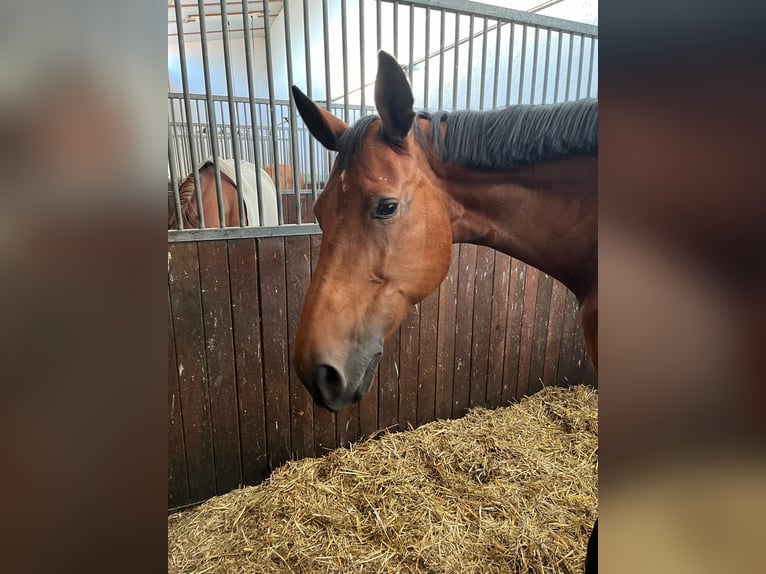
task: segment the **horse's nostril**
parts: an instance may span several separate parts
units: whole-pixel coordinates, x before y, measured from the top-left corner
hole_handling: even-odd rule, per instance
[[[320,392],[325,399],[332,400],[342,393],[344,386],[343,376],[333,367],[326,365],[319,365],[317,371],[316,384]]]

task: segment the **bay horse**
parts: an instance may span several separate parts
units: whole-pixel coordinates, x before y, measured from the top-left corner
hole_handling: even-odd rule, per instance
[[[226,227],[259,226],[260,222],[258,202],[257,198],[256,169],[254,164],[247,162],[240,162],[240,172],[243,182],[242,188],[245,211],[245,222],[240,221],[238,202],[235,165],[232,160],[219,159],[218,163],[221,177],[221,189]],[[198,170],[201,192],[205,228],[220,228],[220,221],[215,176],[215,168],[212,160],[207,160]],[[200,218],[197,206],[194,183],[194,174],[190,173],[179,187],[182,220],[185,229],[199,229]],[[277,211],[277,195],[276,188],[269,174],[260,169],[262,201],[264,211],[264,226],[274,226],[278,224]],[[172,189],[169,183],[168,196],[168,230],[178,229],[177,213]]]
[[[292,168],[290,165],[280,164],[275,167],[274,165],[266,165],[263,169],[271,178],[275,180],[275,172],[278,170],[280,189],[285,190],[301,190],[306,188],[305,181],[301,173],[298,174],[298,188],[294,187],[294,180]]]
[[[352,128],[310,100],[295,86],[291,87],[297,108],[311,134],[327,149],[338,152],[329,178],[313,209],[323,232],[319,258],[306,295],[293,349],[293,363],[299,377],[317,404],[336,412],[367,394],[383,349],[383,341],[396,329],[411,307],[438,287],[449,270],[452,244],[464,242],[488,246],[531,265],[562,282],[577,297],[588,354],[596,370],[598,359],[597,215],[598,117],[597,100],[590,99],[551,105],[519,105],[500,110],[414,113],[412,90],[398,62],[381,50],[373,97],[379,116],[364,116]],[[589,544],[586,572],[595,571],[595,534]]]

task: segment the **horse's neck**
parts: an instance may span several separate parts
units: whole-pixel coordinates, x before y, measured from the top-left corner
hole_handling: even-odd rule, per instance
[[[579,297],[584,297],[595,286],[597,259],[596,160],[589,158],[577,158],[530,166],[511,173],[499,174],[488,174],[457,167],[447,167],[441,177],[443,186],[450,199],[448,203],[452,220],[453,243],[465,242],[486,245],[532,265],[561,281]]]

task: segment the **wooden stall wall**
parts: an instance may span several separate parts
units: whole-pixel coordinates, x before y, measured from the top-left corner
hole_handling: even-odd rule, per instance
[[[439,289],[414,308],[384,347],[384,354],[369,394],[359,403],[337,415],[315,406],[290,365],[291,348],[304,296],[319,252],[319,235],[172,243],[168,246],[169,294],[168,382],[169,396],[169,508],[176,508],[259,481],[287,460],[319,455],[382,429],[408,429],[439,418],[460,417],[472,406],[497,407],[550,385],[597,384],[586,355],[574,297],[561,284],[533,268],[488,248],[467,245],[454,246],[451,270]]]

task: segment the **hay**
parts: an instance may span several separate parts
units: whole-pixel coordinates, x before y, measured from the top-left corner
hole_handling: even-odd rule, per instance
[[[569,389],[548,388],[510,407],[491,410],[476,408],[460,420],[432,422],[412,431],[390,434],[344,449],[338,449],[323,457],[290,462],[275,471],[265,483],[216,497],[195,508],[169,517],[168,563],[169,573],[364,572],[404,573],[408,572],[480,573],[503,572],[582,572],[587,540],[597,509],[597,394],[586,386]]]

